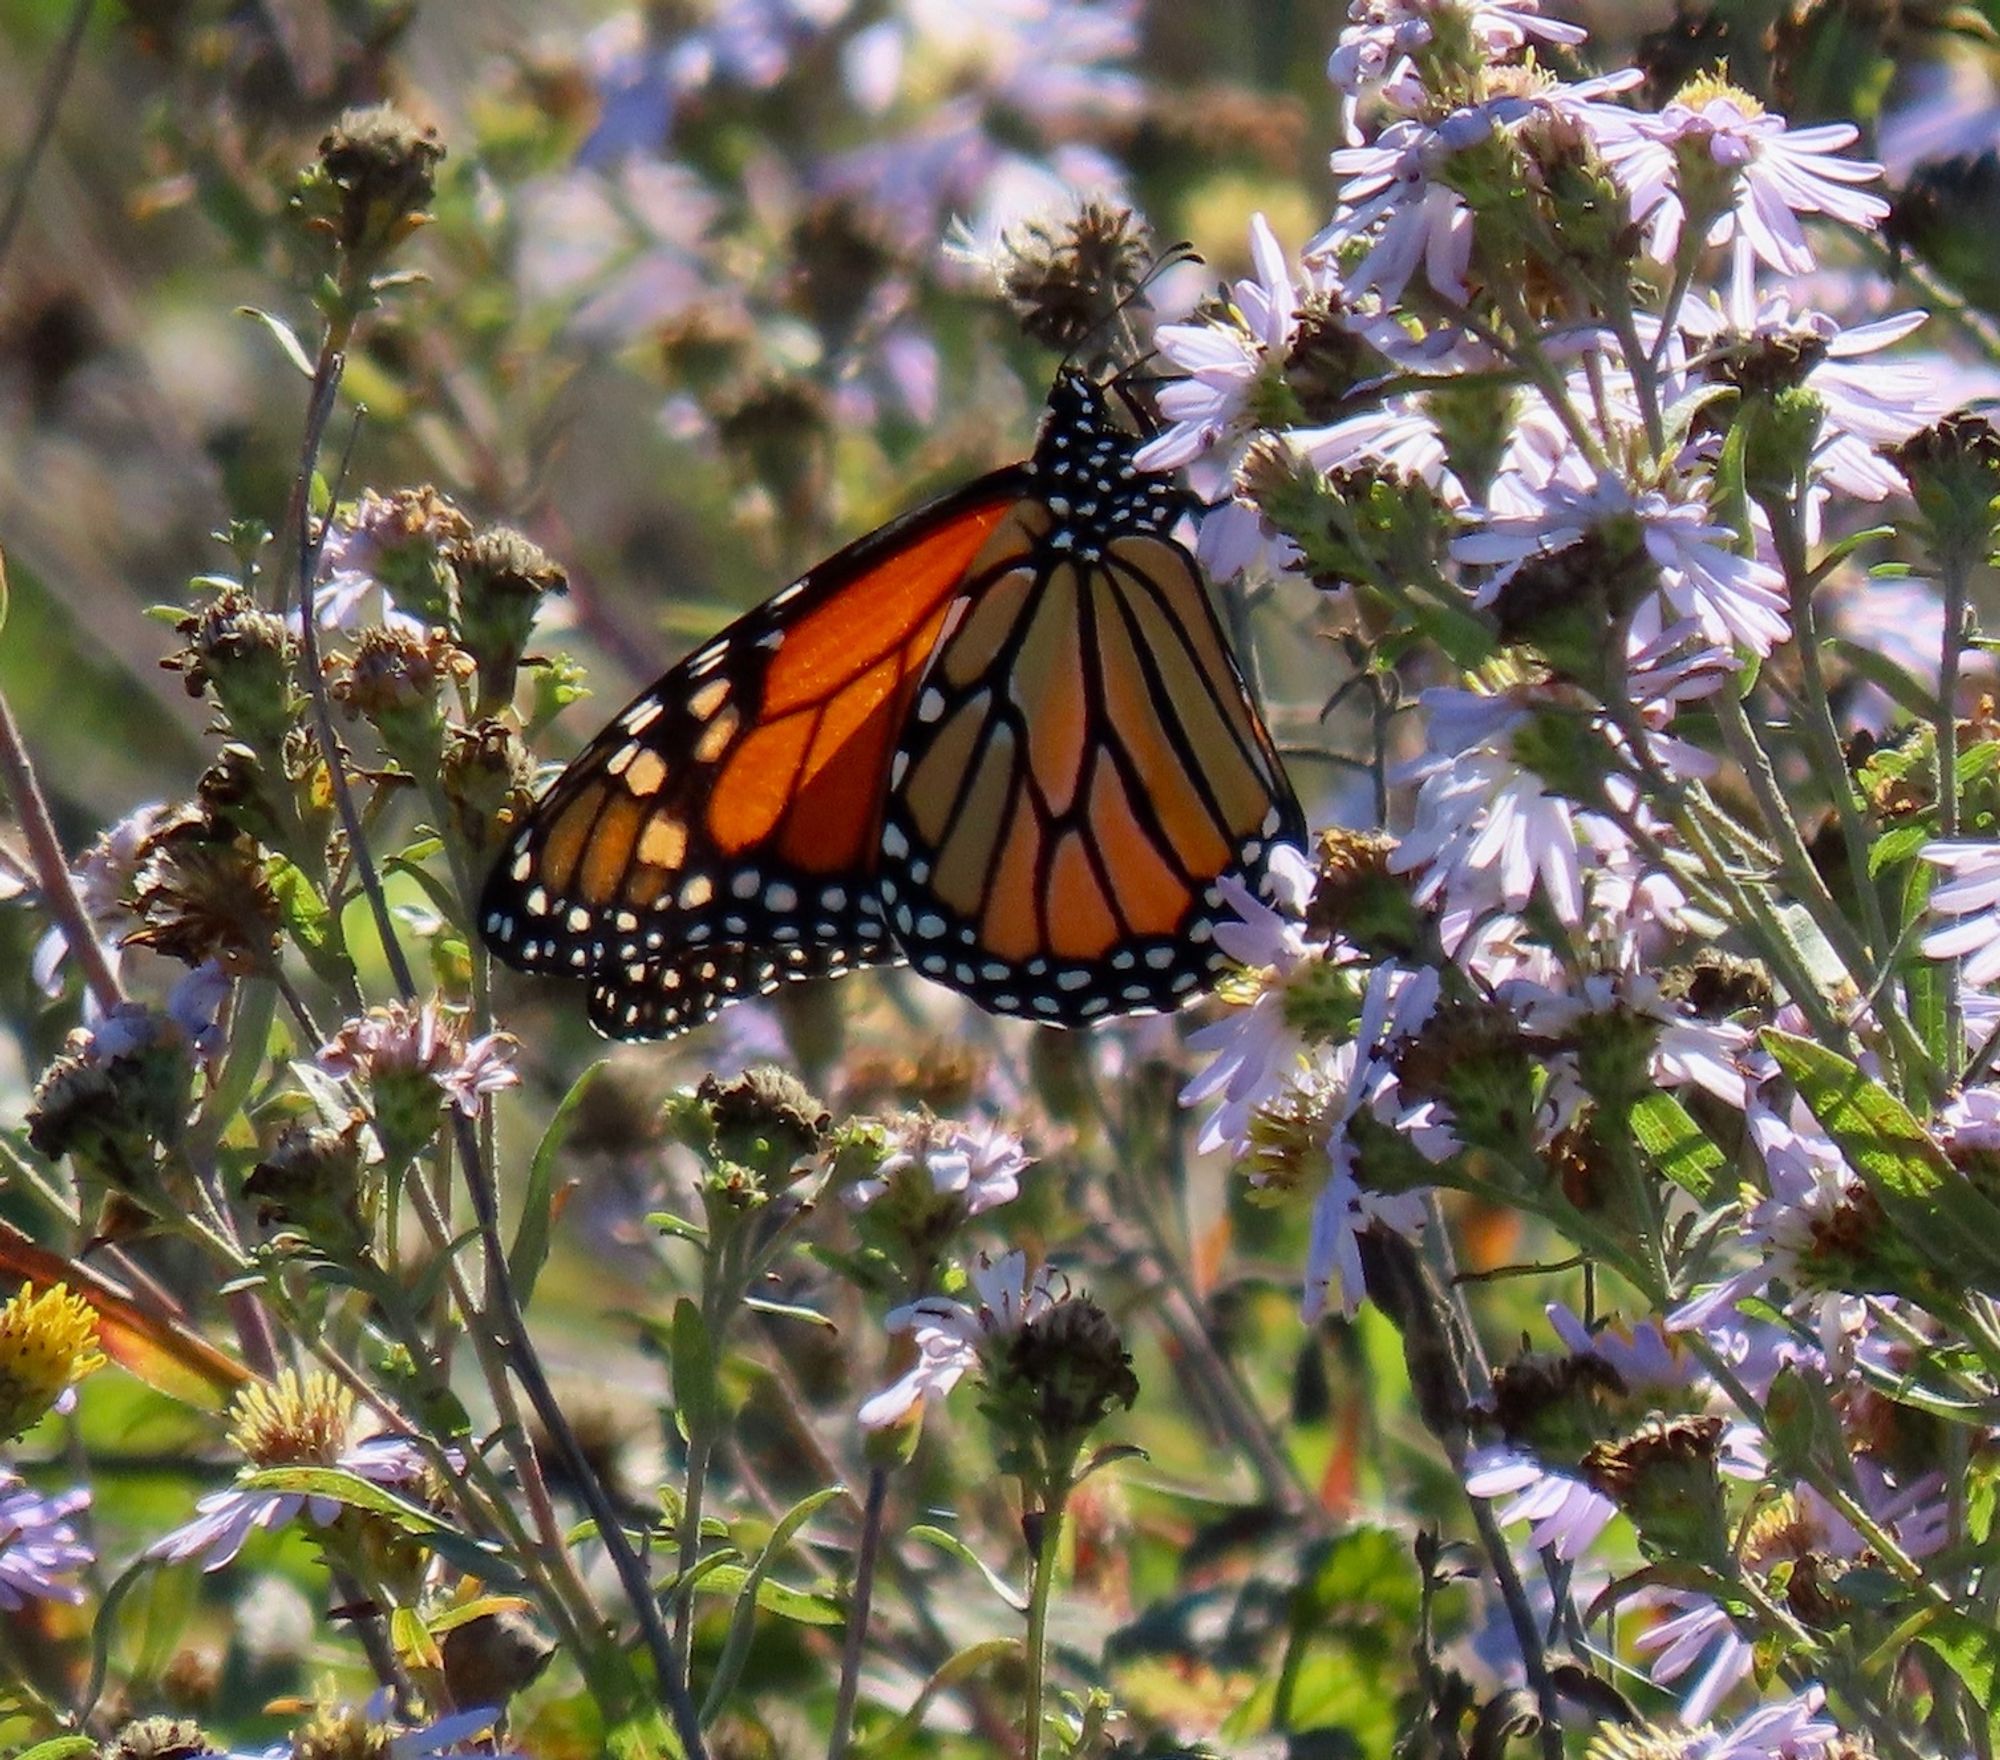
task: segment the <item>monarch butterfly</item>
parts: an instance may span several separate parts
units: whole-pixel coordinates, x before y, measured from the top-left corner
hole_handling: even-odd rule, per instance
[[[991,1011],[1063,1025],[1172,1007],[1214,979],[1224,876],[1258,887],[1273,843],[1303,841],[1302,814],[1188,553],[1170,534],[1189,502],[1168,477],[1134,467],[1139,440],[1113,422],[1099,384],[1068,368],[1056,379],[1032,458],[976,480],[854,542],[721,632],[636,699],[576,758],[511,837],[486,884],[479,919],[488,945],[514,967],[587,979],[591,1022],[614,1038],[663,1037],[707,1020],[731,1000],[796,979],[903,961]]]

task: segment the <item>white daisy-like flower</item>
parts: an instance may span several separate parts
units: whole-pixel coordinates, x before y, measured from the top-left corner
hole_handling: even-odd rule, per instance
[[[1442,687],[1424,692],[1425,753],[1397,769],[1392,780],[1419,784],[1413,825],[1388,860],[1392,871],[1420,875],[1413,898],[1420,906],[1440,902],[1451,920],[1450,946],[1491,911],[1520,912],[1538,891],[1562,922],[1578,927],[1608,881],[1616,881],[1629,898],[1642,870],[1637,854],[1619,823],[1558,793],[1515,751],[1515,739],[1529,732],[1540,705],[1532,688],[1492,694]],[[1607,786],[1623,788],[1615,776]]]
[[[1465,1488],[1472,1497],[1506,1502],[1495,1514],[1502,1526],[1532,1522],[1529,1543],[1535,1551],[1550,1550],[1560,1560],[1570,1563],[1587,1551],[1619,1512],[1614,1500],[1579,1478],[1551,1469],[1525,1449],[1502,1443],[1480,1446],[1466,1457]]]
[[[1586,41],[1588,33],[1580,26],[1540,15],[1539,0],[1351,0],[1346,24],[1327,65],[1331,83],[1351,96],[1392,77],[1399,64],[1434,40],[1436,16],[1448,11],[1464,24],[1475,47],[1489,60],[1503,60],[1533,41],[1570,46]]]
[[[1268,873],[1273,902],[1265,902],[1232,876],[1218,882],[1235,920],[1219,924],[1215,933],[1220,950],[1259,980],[1255,998],[1223,1019],[1197,1029],[1187,1037],[1190,1048],[1211,1060],[1180,1092],[1180,1104],[1191,1107],[1219,1097],[1219,1104],[1203,1125],[1196,1146],[1203,1152],[1244,1141],[1254,1110],[1276,1096],[1297,1072],[1304,1042],[1287,1016],[1286,995],[1290,980],[1329,955],[1328,943],[1308,933],[1302,918],[1315,884],[1315,873],[1303,853],[1282,844],[1270,853]]]
[[[1230,322],[1169,324],[1158,327],[1153,342],[1165,361],[1184,376],[1162,387],[1157,402],[1167,426],[1134,456],[1136,469],[1159,471],[1178,469],[1229,440],[1239,440],[1250,425],[1246,408],[1261,376],[1281,366],[1295,334],[1300,295],[1291,264],[1262,213],[1256,213],[1249,224],[1253,276],[1234,282],[1229,295]]]
[[[1481,605],[1490,603],[1525,561],[1574,545],[1594,528],[1614,522],[1634,521],[1647,554],[1659,570],[1659,585],[1632,617],[1634,640],[1651,641],[1676,621],[1691,620],[1707,640],[1723,646],[1739,643],[1762,658],[1790,637],[1789,606],[1782,575],[1772,566],[1734,550],[1735,533],[1714,521],[1703,499],[1675,500],[1657,488],[1636,492],[1616,476],[1606,472],[1585,488],[1554,479],[1539,491],[1538,504],[1521,511],[1485,510],[1472,516],[1477,528],[1453,541],[1450,554],[1461,563],[1495,568],[1474,598]]]
[[[1654,116],[1626,112],[1621,118],[1599,118],[1597,143],[1643,225],[1648,253],[1664,263],[1675,259],[1686,217],[1682,194],[1682,156],[1699,154],[1733,177],[1731,204],[1712,220],[1704,242],[1717,247],[1744,237],[1760,260],[1783,273],[1800,274],[1815,267],[1799,219],[1816,214],[1865,229],[1873,229],[1890,211],[1883,197],[1857,187],[1880,179],[1880,165],[1839,155],[1858,138],[1858,129],[1846,123],[1796,129],[1740,91],[1720,88],[1694,103],[1677,99]]]
[[[885,1194],[894,1180],[907,1170],[921,1167],[936,1195],[957,1197],[967,1218],[1016,1199],[1021,1175],[1033,1162],[1018,1137],[987,1120],[966,1125],[920,1126],[868,1177],[854,1182],[844,1194],[852,1208],[865,1208]]]
[[[1725,1326],[1738,1303],[1779,1283],[1789,1288],[1791,1308],[1825,1307],[1845,1299],[1799,1282],[1799,1267],[1821,1251],[1821,1243],[1862,1200],[1866,1188],[1836,1145],[1806,1118],[1787,1121],[1760,1103],[1746,1110],[1746,1128],[1762,1162],[1770,1195],[1758,1202],[1743,1222],[1739,1237],[1753,1260],[1746,1268],[1672,1310],[1665,1322],[1673,1332]]]
[[[978,1363],[981,1347],[990,1339],[1015,1332],[1050,1310],[1061,1297],[1061,1275],[1044,1264],[1029,1278],[1025,1253],[1016,1248],[994,1261],[983,1255],[968,1268],[973,1298],[971,1302],[933,1295],[892,1310],[885,1319],[889,1331],[909,1334],[917,1351],[917,1362],[901,1379],[869,1398],[858,1410],[857,1419],[864,1429],[879,1429],[897,1423],[921,1403],[941,1399]]]
[[[1750,1107],[1750,1092],[1746,1066],[1756,1044],[1750,1030],[1733,1022],[1709,1020],[1695,1015],[1663,995],[1656,979],[1640,971],[1593,972],[1571,987],[1559,990],[1524,984],[1508,987],[1502,998],[1519,1013],[1528,1032],[1536,1037],[1573,1041],[1589,1033],[1588,1023],[1593,1016],[1637,1017],[1650,1023],[1656,1032],[1649,1052],[1649,1074],[1662,1088],[1696,1087],[1740,1111]],[[1571,1078],[1559,1069],[1554,1087],[1565,1091]]]
[[[1295,1076],[1279,1105],[1322,1122],[1326,1177],[1311,1212],[1302,1312],[1309,1323],[1334,1304],[1351,1320],[1365,1293],[1360,1239],[1377,1229],[1414,1241],[1425,1222],[1426,1206],[1421,1191],[1380,1192],[1360,1183],[1358,1151],[1350,1127],[1362,1112],[1405,1133],[1419,1152],[1435,1163],[1460,1147],[1442,1110],[1433,1103],[1407,1108],[1398,1090],[1392,1061],[1398,1047],[1422,1026],[1436,1003],[1440,985],[1438,972],[1382,966],[1371,972],[1353,1034],[1339,1045],[1320,1049]]]
[[[1824,1702],[1824,1690],[1815,1684],[1779,1704],[1762,1707],[1725,1729],[1697,1732],[1692,1738],[1684,1760],[1816,1760],[1843,1734],[1836,1724],[1820,1715]]]
[[[84,1587],[74,1579],[95,1562],[95,1554],[71,1520],[90,1506],[91,1492],[81,1487],[50,1497],[27,1486],[17,1475],[0,1468],[0,1612],[17,1613],[33,1600],[53,1600],[75,1605],[85,1600]]]
[[[1961,976],[1967,984],[1985,986],[2000,978],[2000,841],[1939,841],[1926,845],[1920,852],[1922,859],[1943,870],[1947,877],[1933,888],[1927,905],[1932,916],[1956,919],[1926,935],[1921,948],[1932,959],[1964,959]]]

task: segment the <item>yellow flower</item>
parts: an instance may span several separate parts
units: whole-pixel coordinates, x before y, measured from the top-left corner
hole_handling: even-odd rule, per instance
[[[97,1348],[98,1318],[95,1309],[60,1283],[37,1294],[31,1285],[25,1286],[0,1310],[0,1442],[13,1441],[41,1419],[76,1381],[104,1365],[106,1359]]]

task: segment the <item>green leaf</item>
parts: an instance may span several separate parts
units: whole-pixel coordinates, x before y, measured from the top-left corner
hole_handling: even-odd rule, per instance
[[[315,377],[314,365],[289,324],[272,312],[246,305],[236,308],[236,315],[257,321],[274,337],[285,356],[304,378],[310,381]]]
[[[17,1760],[83,1760],[87,1757],[95,1758],[99,1746],[90,1738],[79,1735],[65,1735],[49,1739],[23,1751],[17,1756]]]
[[[494,1587],[518,1588],[524,1580],[502,1550],[470,1539],[451,1524],[383,1486],[340,1468],[291,1466],[267,1468],[250,1474],[239,1482],[246,1489],[277,1491],[325,1498],[384,1517],[460,1569]]]
[[[1953,1611],[1939,1611],[1917,1640],[1941,1659],[1970,1691],[1986,1715],[1988,1733],[2000,1735],[2000,1633],[1991,1625]]]
[[[1901,708],[1917,719],[1927,721],[1934,719],[1937,711],[1934,696],[1905,670],[1879,651],[1843,638],[1835,638],[1825,644],[1851,671],[1883,691]]]
[[[507,1261],[522,1309],[527,1309],[550,1247],[555,1204],[554,1169],[575,1114],[604,1063],[590,1065],[579,1075],[553,1114],[533,1158],[523,1208]]]
[[[837,1323],[819,1311],[800,1305],[775,1301],[767,1298],[751,1295],[743,1298],[743,1307],[770,1318],[785,1319],[832,1331],[838,1331]]]
[[[284,857],[270,857],[265,869],[278,903],[281,922],[316,976],[339,990],[352,986],[353,969],[340,944],[335,923],[323,897],[304,871]]]
[[[1952,1166],[1915,1116],[1885,1087],[1844,1058],[1809,1040],[1767,1028],[1760,1037],[1823,1129],[1831,1136],[1881,1205],[1902,1240],[1957,1282],[2000,1287],[2000,1214]]]
[[[1705,1206],[1712,1202],[1727,1159],[1677,1099],[1663,1091],[1653,1091],[1629,1108],[1629,1122],[1638,1145],[1665,1176]]]
[[[1895,827],[1881,834],[1871,846],[1869,853],[1869,868],[1871,877],[1878,877],[1886,870],[1912,860],[1926,843],[1932,840],[1934,833],[1926,825],[1914,824]]]
[[[800,1589],[765,1578],[755,1590],[756,1605],[765,1611],[800,1624],[822,1627],[843,1625],[846,1615],[838,1599],[828,1594]],[[696,1582],[704,1593],[738,1595],[744,1590],[750,1575],[749,1569],[740,1563],[724,1563],[703,1571]]]
[[[658,1211],[647,1214],[644,1219],[646,1224],[672,1237],[699,1246],[706,1246],[708,1236],[705,1228],[699,1223],[671,1212]]]
[[[713,1354],[708,1329],[699,1307],[690,1297],[680,1297],[673,1311],[670,1346],[674,1394],[681,1419],[690,1437],[711,1432],[719,1405]]]
[[[807,1496],[784,1515],[750,1567],[732,1613],[729,1631],[701,1709],[701,1722],[707,1727],[726,1705],[740,1675],[753,1636],[759,1596],[772,1569],[801,1527],[829,1502],[845,1494],[840,1487],[830,1487]]]
[[[932,1525],[918,1524],[906,1530],[906,1538],[927,1543],[971,1566],[983,1577],[994,1592],[1004,1603],[1018,1612],[1025,1613],[1028,1607],[1027,1595],[1014,1589],[958,1536]]]
[[[463,925],[464,912],[457,894],[449,881],[411,858],[407,853],[388,856],[383,863],[385,871],[408,878],[422,890],[439,916],[449,923]],[[435,838],[426,842],[435,845]]]
[[[878,1751],[894,1751],[924,1727],[924,1716],[937,1696],[970,1679],[982,1669],[1006,1656],[1019,1656],[1022,1642],[1019,1638],[983,1638],[976,1644],[970,1644],[941,1664],[896,1723],[869,1745]]]
[[[1937,1068],[1953,1068],[1948,1002],[1950,975],[1939,963],[1919,954],[1904,966],[1904,982],[1911,1021]],[[1902,922],[1907,926],[1926,909],[1930,893],[1940,874],[1929,863],[1913,862],[1906,876],[1902,894]],[[1919,844],[1927,838],[1920,828],[1915,829]]]

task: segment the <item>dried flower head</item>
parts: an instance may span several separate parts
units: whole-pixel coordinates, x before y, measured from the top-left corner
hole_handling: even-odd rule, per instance
[[[382,736],[386,749],[415,773],[435,767],[443,733],[439,702],[441,692],[449,681],[470,676],[474,664],[439,627],[419,632],[405,625],[385,624],[362,629],[352,652],[333,672],[329,690],[351,717],[365,716]]]
[[[1131,210],[1090,199],[1066,217],[1033,217],[1004,232],[994,257],[999,286],[1026,335],[1068,356],[1093,339],[1109,342],[1112,321],[1142,287],[1155,262],[1148,228]]]
[[[429,219],[427,208],[434,194],[436,167],[446,154],[435,130],[418,124],[391,104],[346,111],[320,143],[318,160],[302,174],[292,209],[312,233],[329,241],[363,283],[386,255]]]
[[[256,751],[278,750],[304,705],[296,683],[297,645],[283,620],[259,607],[247,593],[233,589],[223,592],[176,626],[187,646],[161,663],[168,669],[179,671],[190,696],[212,696],[228,729]]]
[[[143,945],[193,966],[213,958],[230,976],[250,976],[271,970],[280,943],[281,911],[257,846],[245,838],[229,834],[199,816],[189,815],[168,825],[150,840],[135,882],[134,905],[142,925],[126,937],[127,945]]]
[[[342,1130],[302,1121],[288,1127],[245,1181],[244,1194],[256,1204],[257,1219],[261,1227],[291,1231],[333,1257],[350,1257],[363,1249],[370,1238],[363,1199],[365,1117],[358,1115]]]
[[[454,546],[449,554],[457,588],[458,641],[475,659],[479,684],[478,714],[493,715],[511,703],[519,665],[545,598],[567,592],[567,576],[539,546],[512,528],[493,526]]]
[[[69,1153],[84,1168],[116,1187],[130,1187],[151,1173],[161,1144],[177,1142],[185,1125],[194,1071],[186,1032],[170,1017],[129,1002],[111,1011],[94,1027],[73,1029],[62,1052],[39,1078],[27,1120],[30,1144],[51,1161]]]
[[[98,1347],[98,1318],[95,1309],[61,1283],[38,1292],[26,1285],[0,1311],[0,1444],[16,1440],[50,1411],[63,1405],[77,1382],[106,1363]]]
[[[196,1760],[219,1753],[198,1724],[190,1719],[155,1716],[128,1723],[98,1750],[99,1760]]]
[[[466,848],[483,857],[492,854],[532,801],[533,762],[518,731],[506,722],[488,717],[469,726],[448,728],[441,763],[441,786],[450,811],[450,830]]]

